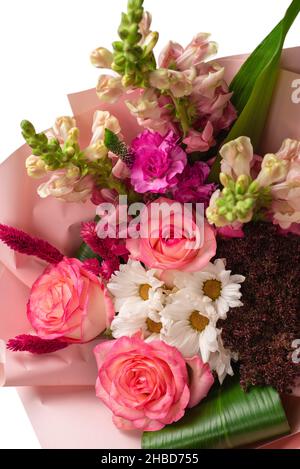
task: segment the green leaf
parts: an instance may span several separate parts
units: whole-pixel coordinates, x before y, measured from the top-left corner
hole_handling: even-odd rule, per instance
[[[300,0],[293,0],[284,17],[280,22],[256,49],[247,60],[238,73],[232,82],[230,87],[234,94],[232,100],[238,112],[239,116],[232,128],[225,142],[227,142],[237,138],[242,135],[250,137],[255,150],[256,150],[259,144],[265,124],[278,76],[281,55],[285,39],[289,30],[300,11]],[[219,154],[212,169],[210,176],[211,181],[218,182],[220,167],[220,156]]]
[[[128,156],[129,152],[128,148],[126,144],[120,140],[116,134],[110,130],[106,128],[105,131],[104,143],[108,150],[112,152],[116,155],[120,157],[122,159],[126,158]]]
[[[145,432],[142,439],[142,448],[147,449],[223,449],[243,446],[289,433],[289,427],[279,395],[273,388],[267,387],[263,388],[253,387],[247,394],[242,390],[237,379],[228,379],[223,386],[214,388],[206,399],[198,406],[188,411],[182,420],[157,432]]]
[[[75,254],[75,258],[76,258],[83,262],[86,260],[93,259],[95,258],[99,260],[100,258],[93,250],[84,242],[83,242]]]
[[[48,140],[47,136],[43,133],[38,134],[35,129],[31,122],[24,120],[21,123],[22,135],[28,145],[31,147],[33,155],[38,156],[48,165],[54,170],[59,168],[64,165],[63,159],[64,155],[59,143],[57,139]]]

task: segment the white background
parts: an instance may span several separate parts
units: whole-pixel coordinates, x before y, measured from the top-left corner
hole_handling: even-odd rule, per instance
[[[111,42],[116,39],[116,32],[119,21],[121,9],[126,6],[126,0],[10,0],[0,0],[0,52],[1,68],[0,81],[0,163],[22,143],[19,128],[20,121],[25,118],[31,120],[40,131],[50,127],[57,116],[71,113],[66,96],[70,92],[80,91],[95,86],[99,71],[89,64],[89,53],[98,46],[109,47]],[[208,0],[145,0],[145,5],[153,13],[153,29],[161,32],[158,50],[170,39],[187,45],[193,35],[200,31],[212,33],[212,38],[219,43],[219,56],[242,53],[253,50],[282,17],[291,0]],[[0,448],[39,448],[39,444],[16,392],[12,389],[0,389]],[[300,45],[300,17],[296,22],[286,41],[286,46]]]

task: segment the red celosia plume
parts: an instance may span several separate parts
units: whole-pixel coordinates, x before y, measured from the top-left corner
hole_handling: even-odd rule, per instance
[[[46,241],[33,237],[26,233],[21,230],[6,225],[0,224],[0,240],[8,246],[13,250],[20,253],[28,255],[32,255],[37,257],[51,264],[57,264],[62,260],[64,256],[54,247]]]
[[[7,344],[7,349],[17,352],[18,351],[22,352],[26,351],[31,353],[40,355],[42,354],[51,353],[65,348],[69,346],[70,344],[61,340],[56,339],[52,340],[45,340],[35,336],[23,334],[9,340]]]

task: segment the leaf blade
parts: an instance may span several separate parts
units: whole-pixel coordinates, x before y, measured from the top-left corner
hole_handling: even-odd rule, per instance
[[[254,51],[243,65],[231,84],[230,88],[233,93],[232,101],[240,115],[228,135],[224,143],[232,140],[242,135],[250,137],[255,150],[260,141],[270,106],[274,90],[278,77],[281,54],[286,36],[289,30],[300,11],[300,0],[293,0],[288,9],[284,17],[271,32]],[[213,166],[209,179],[212,182],[218,182],[220,170],[220,156],[219,154]]]
[[[248,445],[255,442],[272,438],[289,433],[289,427],[279,395],[275,390],[269,387],[264,388],[254,387],[247,393],[243,392],[236,379],[229,379],[225,385],[214,389],[205,401],[195,408],[188,411],[185,417],[178,422],[169,426],[158,432],[144,432],[141,446],[145,449],[216,449],[233,448]]]

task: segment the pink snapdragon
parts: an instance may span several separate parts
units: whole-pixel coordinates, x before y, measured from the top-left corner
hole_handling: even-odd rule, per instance
[[[211,147],[215,145],[214,133],[214,129],[212,124],[209,120],[201,132],[193,129],[190,130],[187,136],[182,142],[187,145],[186,149],[187,153],[198,152],[196,151],[204,152],[208,151]]]
[[[193,67],[197,67],[205,59],[211,55],[216,53],[217,49],[216,43],[208,41],[210,35],[206,33],[198,33],[193,39],[189,45],[185,48],[177,43],[170,41],[160,54],[158,62],[161,68],[176,68],[181,71],[187,70]]]

